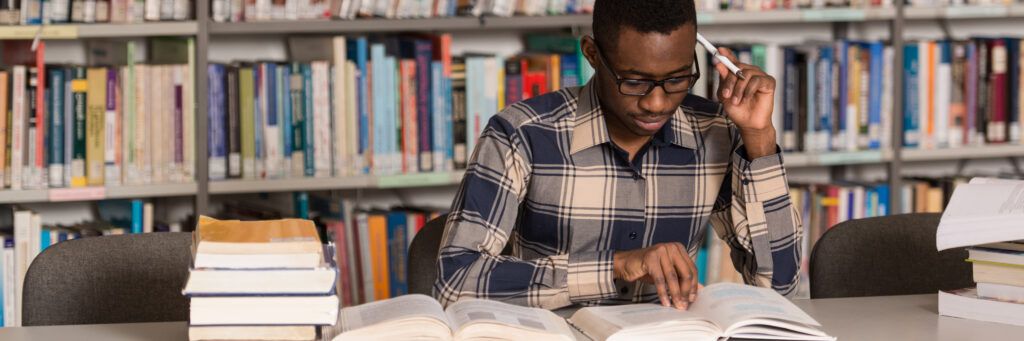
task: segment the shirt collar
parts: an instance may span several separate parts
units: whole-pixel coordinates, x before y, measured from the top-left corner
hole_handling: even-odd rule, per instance
[[[598,145],[611,142],[603,112],[599,102],[595,81],[592,77],[580,91],[577,101],[577,106],[574,116],[572,138],[570,146],[570,155]],[[692,118],[688,112],[694,112],[702,109],[718,115],[721,111],[720,106],[716,108],[702,108],[701,98],[693,95],[687,95],[682,104],[668,122],[657,135],[662,136],[666,142],[688,149],[697,149],[696,139],[694,135]]]

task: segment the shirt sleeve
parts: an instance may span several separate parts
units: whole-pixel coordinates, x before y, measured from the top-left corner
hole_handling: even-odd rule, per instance
[[[748,284],[772,288],[784,296],[794,293],[799,281],[799,270],[801,262],[802,226],[798,211],[791,203],[787,178],[783,163],[783,156],[776,145],[777,153],[750,160],[738,134],[733,130],[734,145],[731,166],[722,186],[711,221],[717,235],[729,245],[734,266]]]
[[[614,297],[617,293],[613,281],[613,251],[588,252],[556,255],[537,259],[525,260],[500,254],[516,227],[520,208],[526,197],[531,170],[531,164],[526,145],[509,122],[500,115],[492,118],[479,139],[446,223],[439,251],[438,278],[433,289],[434,295],[444,307],[465,298],[486,298],[524,306],[554,309],[582,302]]]

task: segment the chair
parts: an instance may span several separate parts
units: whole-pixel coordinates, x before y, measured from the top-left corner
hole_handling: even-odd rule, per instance
[[[26,274],[23,293],[22,325],[29,326],[179,321],[186,321],[189,317],[189,300],[180,293],[187,279],[191,256],[191,233],[149,233],[139,234],[83,238],[59,243],[48,248],[33,261]]]
[[[811,255],[809,268],[811,298],[853,297],[934,293],[938,291],[973,286],[971,265],[964,260],[968,258],[964,248],[936,252],[935,237],[940,214],[905,214],[848,221],[837,225],[828,230],[815,245]]]
[[[439,249],[444,230],[447,213],[429,221],[415,236],[409,248],[407,274],[409,293],[416,294],[432,295],[432,289],[437,277],[437,264]],[[505,246],[501,254],[506,255],[511,254],[511,242]]]

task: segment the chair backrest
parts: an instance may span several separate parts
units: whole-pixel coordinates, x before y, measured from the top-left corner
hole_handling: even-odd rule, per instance
[[[438,217],[429,221],[415,236],[409,248],[407,274],[409,293],[416,294],[432,295],[432,288],[437,277],[437,264],[440,244],[443,236],[447,214],[443,214]],[[508,243],[500,254],[509,255],[512,251],[512,244]]]
[[[811,297],[818,298],[921,294],[973,286],[971,265],[965,261],[968,252],[962,248],[940,252],[936,250],[935,238],[940,214],[905,214],[848,221],[832,227],[817,242],[811,255],[809,268]]]
[[[126,235],[83,238],[59,243],[48,248],[33,261],[26,274],[23,293],[22,324],[26,326],[181,321],[189,320],[189,301],[181,292],[187,279],[190,262],[191,233],[148,233]]]
[[[409,248],[407,274],[409,293],[416,293],[430,296],[432,291],[433,284],[437,277],[437,262],[440,243],[444,232],[444,226],[448,214],[444,214],[429,221],[425,225],[415,236]]]

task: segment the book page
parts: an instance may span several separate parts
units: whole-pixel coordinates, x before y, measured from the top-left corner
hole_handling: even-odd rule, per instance
[[[732,283],[718,283],[704,288],[698,293],[697,300],[692,306],[691,310],[705,313],[706,317],[726,330],[752,319],[769,319],[794,323],[798,325],[814,327],[821,327],[816,321],[789,301],[771,289]]]
[[[342,309],[340,315],[341,331],[344,332],[393,321],[415,318],[426,318],[438,320],[447,325],[451,325],[445,313],[438,302],[431,297],[419,294],[412,294],[390,299]]]
[[[707,312],[699,311],[695,309],[681,310],[656,304],[644,303],[614,306],[590,307],[579,309],[570,319],[573,324],[589,336],[597,340],[604,340],[616,335],[625,338],[642,336],[646,337],[676,335],[674,336],[687,335],[694,338],[696,333],[704,338],[715,338],[721,333],[721,329],[713,323],[704,319]]]
[[[1020,229],[1018,222],[1024,219],[1024,181],[1013,182],[989,180],[979,180],[977,184],[973,183],[957,187],[939,223],[936,234],[936,244],[938,251],[958,247],[1024,239],[1024,229]]]
[[[574,339],[573,333],[563,319],[550,311],[544,309],[524,307],[490,300],[471,299],[458,302],[448,307],[447,312],[453,330],[460,331],[475,324],[485,323],[498,324],[525,330],[531,330],[546,333],[564,335],[570,340]]]

